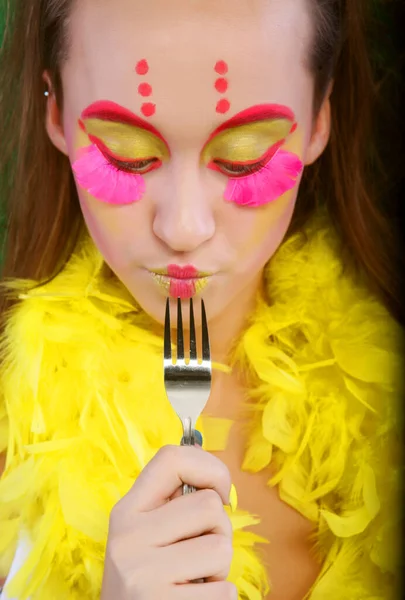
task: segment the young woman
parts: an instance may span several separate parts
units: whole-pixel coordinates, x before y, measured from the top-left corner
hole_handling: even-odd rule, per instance
[[[2,598],[21,600],[143,600],[224,599],[320,600],[392,598],[395,592],[399,444],[396,431],[399,352],[395,267],[392,258],[392,228],[373,195],[375,163],[368,136],[373,88],[365,44],[362,2],[347,0],[147,0],[19,0],[7,25],[1,68],[2,170],[3,198],[7,203],[7,240],[4,263],[0,444],[7,461],[0,485],[1,568],[7,582]],[[164,393],[162,360],[164,308],[167,296],[205,299],[214,368],[211,396],[198,426],[204,437],[204,448],[180,447],[181,426]],[[182,481],[199,489],[187,497],[178,494]]]

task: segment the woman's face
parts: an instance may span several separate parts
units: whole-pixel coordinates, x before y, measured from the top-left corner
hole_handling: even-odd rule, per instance
[[[315,121],[312,110],[314,81],[306,63],[313,38],[307,0],[82,0],[75,5],[69,24],[71,43],[70,55],[62,71],[64,106],[59,128],[52,93],[49,100],[48,131],[55,144],[70,157],[86,226],[106,261],[147,313],[162,322],[166,295],[185,298],[195,294],[203,296],[209,316],[216,319],[235,306],[243,307],[259,287],[264,266],[280,245],[292,218],[303,166],[315,160],[328,142],[328,101]]]

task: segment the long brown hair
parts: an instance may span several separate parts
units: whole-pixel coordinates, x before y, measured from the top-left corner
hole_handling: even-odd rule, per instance
[[[45,113],[43,70],[49,69],[59,104],[63,102],[59,68],[67,57],[69,46],[67,22],[73,0],[4,0],[7,10],[6,28],[0,60],[0,119],[1,127],[0,162],[0,194],[5,206],[7,232],[4,253],[3,277],[24,278],[32,280],[49,279],[62,268],[71,255],[83,222],[69,162],[49,141],[44,125]],[[320,205],[326,206],[332,221],[341,236],[342,250],[367,278],[370,286],[383,300],[393,315],[400,320],[399,282],[395,256],[395,237],[392,232],[393,228],[382,208],[382,191],[377,182],[376,173],[379,164],[371,136],[371,119],[376,90],[366,43],[366,8],[370,0],[309,0],[313,14],[314,38],[308,63],[314,74],[315,89],[314,116],[318,109],[332,80],[332,131],[330,143],[321,158],[304,173],[294,218],[291,229],[299,229]]]

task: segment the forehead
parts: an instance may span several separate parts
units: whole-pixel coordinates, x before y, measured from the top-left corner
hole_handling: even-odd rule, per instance
[[[144,100],[139,91],[139,85],[147,82],[151,87],[151,96],[147,100],[156,104],[156,112],[151,121],[170,130],[172,122],[178,133],[178,125],[181,120],[184,137],[190,131],[216,126],[222,120],[252,105],[271,102],[290,106],[298,114],[300,110],[300,95],[304,96],[311,88],[311,81],[305,65],[311,29],[305,0],[169,0],[80,0],[75,7],[69,23],[71,44],[70,57],[62,73],[67,104],[78,114],[89,104],[100,99],[112,100],[139,114]],[[214,69],[218,61],[225,61],[228,67],[225,77],[229,83],[226,92],[216,90],[215,83],[220,76]],[[231,105],[227,115],[217,114],[216,109],[219,99],[227,99]],[[148,70],[147,74],[137,74],[136,64],[143,59],[147,60]]]

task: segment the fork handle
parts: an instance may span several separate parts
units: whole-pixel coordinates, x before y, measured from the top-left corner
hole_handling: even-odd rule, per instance
[[[197,444],[202,446],[202,437],[199,431],[192,430],[191,436],[186,440],[184,435],[181,441],[181,445],[193,445]],[[186,483],[183,483],[182,488],[182,495],[186,495],[197,492],[197,488]]]
[[[185,483],[182,486],[182,495],[187,495],[193,493],[194,493],[198,490],[193,486],[191,486]]]
[[[197,430],[191,429],[191,434],[187,436],[187,432],[185,430],[185,435],[183,435],[180,445],[188,445],[192,446],[198,444],[201,448],[202,444],[202,437],[201,433]],[[182,487],[182,494],[185,495],[196,492],[197,490],[195,487],[184,483]]]
[[[186,432],[182,439],[180,445],[193,445],[197,444],[202,446],[202,437],[201,433],[197,430],[191,429],[191,432],[184,431]],[[182,486],[182,495],[186,495],[197,492],[197,488],[188,484],[184,483]],[[194,580],[190,583],[195,583],[197,584],[206,582],[202,577],[201,579]],[[189,433],[189,435],[186,434]]]

